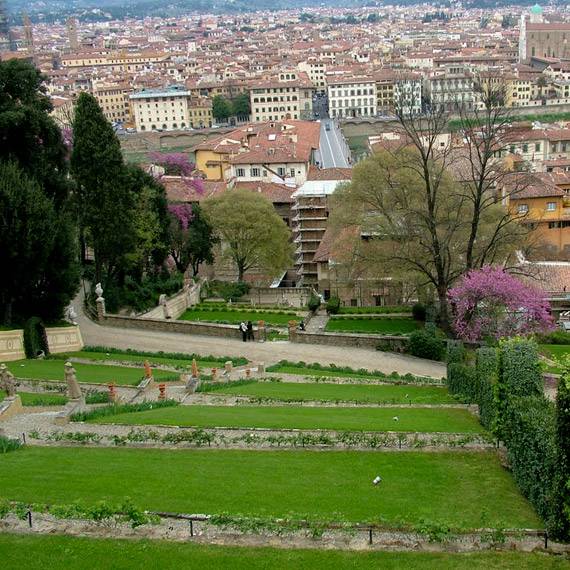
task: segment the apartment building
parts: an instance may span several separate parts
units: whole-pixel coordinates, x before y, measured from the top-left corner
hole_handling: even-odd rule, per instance
[[[93,95],[97,100],[106,118],[111,122],[118,122],[128,124],[133,123],[133,118],[131,110],[130,95],[132,91],[129,85],[125,84],[119,85],[109,85],[99,84],[93,90]]]
[[[528,224],[536,235],[538,244],[547,252],[557,257],[561,256],[570,259],[570,172],[553,172],[551,173],[535,173],[529,183],[525,181],[518,190],[510,194],[507,200],[509,208],[519,216],[524,216],[523,223]]]
[[[192,99],[191,93],[182,86],[175,85],[164,89],[144,90],[131,94],[129,98],[132,106],[132,112],[137,130],[143,131],[164,130],[174,130],[188,128],[195,128],[210,127],[212,123],[211,101],[202,99]]]
[[[306,73],[318,92],[325,93],[327,85],[326,80],[327,63],[316,58],[311,58],[298,64],[298,70]]]
[[[337,77],[329,76],[327,89],[328,93],[329,107],[329,113],[332,118],[362,117],[369,117],[377,115],[377,98],[376,83],[374,78],[366,77],[351,77],[343,76]]]
[[[423,82],[421,76],[414,74],[401,75],[395,80],[394,87],[394,99],[395,105],[403,111],[407,115],[416,115],[421,113],[422,109],[422,98]]]
[[[443,72],[436,72],[426,78],[424,85],[426,93],[431,105],[435,108],[451,112],[456,111],[461,108],[468,110],[473,109],[476,104],[477,99],[474,88],[474,78],[470,71],[462,65],[458,66],[447,66]]]
[[[276,78],[257,80],[253,82],[250,92],[251,114],[252,121],[256,122],[311,119],[313,115],[313,96],[315,92],[315,87],[305,72],[294,71],[280,72]]]
[[[351,169],[332,168],[323,170],[311,169],[307,181],[298,188],[293,194],[293,232],[295,248],[295,262],[298,286],[309,286],[318,287],[319,277],[318,263],[314,258],[323,240],[327,227],[330,197],[339,185],[351,179],[352,175]]]
[[[255,123],[241,127],[231,132],[200,144],[194,147],[196,167],[208,180],[221,180],[238,183],[250,183],[255,182],[300,185],[305,182],[310,166],[315,163],[315,157],[320,141],[320,125],[314,122],[298,121],[291,121]]]
[[[61,67],[66,68],[91,67],[109,67],[114,70],[119,71],[131,72],[149,69],[158,63],[165,62],[170,59],[170,55],[159,52],[150,52],[130,53],[116,52],[95,51],[81,53],[67,54],[61,57]]]

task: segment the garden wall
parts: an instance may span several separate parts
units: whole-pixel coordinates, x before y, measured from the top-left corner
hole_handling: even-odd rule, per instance
[[[195,283],[190,287],[184,289],[171,297],[166,299],[164,303],[159,305],[153,309],[139,316],[145,319],[162,319],[167,318],[176,319],[183,314],[185,310],[194,305],[199,304],[200,298],[201,287],[200,283]]]
[[[230,325],[210,323],[200,323],[196,322],[150,318],[143,318],[124,316],[106,314],[100,322],[105,325],[114,327],[123,328],[147,330],[195,335],[215,336],[220,337],[241,339],[241,333],[236,325]],[[254,326],[254,332],[257,332],[257,327]]]
[[[301,308],[306,306],[309,300],[311,293],[311,289],[307,287],[303,288],[297,288],[293,287],[289,288],[252,287],[247,295],[243,297],[239,301],[251,301],[256,304],[269,304],[273,305],[277,304],[288,305]]]
[[[81,350],[84,346],[83,340],[79,326],[70,326],[66,327],[60,327],[46,328],[47,341],[50,353],[66,353]]]
[[[290,327],[289,332],[289,338],[291,342],[310,344],[315,344],[337,346],[362,347],[375,349],[380,345],[391,351],[398,352],[404,352],[407,342],[407,338],[402,336],[397,336],[356,334],[321,332],[316,333],[312,332],[300,331],[296,328]]]
[[[10,330],[8,331],[0,331],[0,361],[11,361],[25,358],[24,345],[23,330]]]

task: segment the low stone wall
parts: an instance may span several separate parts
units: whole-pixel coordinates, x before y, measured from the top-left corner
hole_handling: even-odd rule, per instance
[[[10,361],[23,359],[25,358],[24,345],[24,339],[23,330],[10,330],[8,331],[0,331],[0,361]]]
[[[354,334],[323,332],[314,332],[300,331],[295,327],[289,327],[289,341],[298,343],[356,347],[372,348],[376,349],[380,345],[385,346],[386,350],[397,352],[404,352],[407,342],[407,338],[402,336],[387,336],[359,334]]]
[[[236,325],[229,325],[210,323],[204,323],[176,320],[157,319],[132,317],[106,314],[100,322],[105,325],[114,327],[147,330],[195,335],[215,336],[229,338],[241,338],[241,333]],[[257,327],[254,327],[254,333],[257,339]]]
[[[299,308],[306,307],[311,294],[311,289],[307,287],[303,288],[289,288],[285,287],[281,288],[259,287],[252,287],[247,295],[239,300],[251,301],[255,304],[281,304]]]
[[[200,283],[195,283],[190,287],[183,290],[171,297],[166,299],[163,305],[161,304],[139,317],[146,319],[166,319],[164,318],[176,319],[182,315],[186,309],[200,302],[200,295],[201,287]]]
[[[71,326],[67,327],[60,327],[46,328],[47,341],[50,353],[64,353],[78,351],[84,347],[84,344],[79,326]]]

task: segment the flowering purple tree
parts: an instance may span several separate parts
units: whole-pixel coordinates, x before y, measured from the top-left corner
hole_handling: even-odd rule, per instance
[[[197,176],[195,164],[191,162],[186,154],[182,153],[170,153],[164,154],[160,152],[151,152],[148,157],[152,163],[163,168],[165,175],[179,176],[188,188],[200,194],[204,193],[204,186],[203,179]],[[155,177],[159,178],[163,175],[158,175]]]
[[[467,341],[474,341],[486,338],[500,338],[512,336],[513,334],[522,335],[548,331],[553,328],[553,320],[549,312],[550,306],[542,291],[525,284],[499,267],[486,266],[481,269],[471,271],[464,275],[456,287],[449,290],[448,296],[454,312],[453,327],[458,336]]]
[[[180,227],[183,231],[187,231],[190,224],[193,218],[193,214],[192,205],[184,203],[185,204],[169,204],[168,209],[169,213],[176,219]]]

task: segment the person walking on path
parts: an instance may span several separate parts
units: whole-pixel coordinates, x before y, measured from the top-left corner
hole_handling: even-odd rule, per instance
[[[250,319],[247,323],[247,340],[255,341],[254,340],[253,325],[251,320]]]
[[[246,324],[242,321],[240,324],[239,328],[242,334],[242,338],[243,342],[246,342],[247,340],[248,332],[248,328]]]

